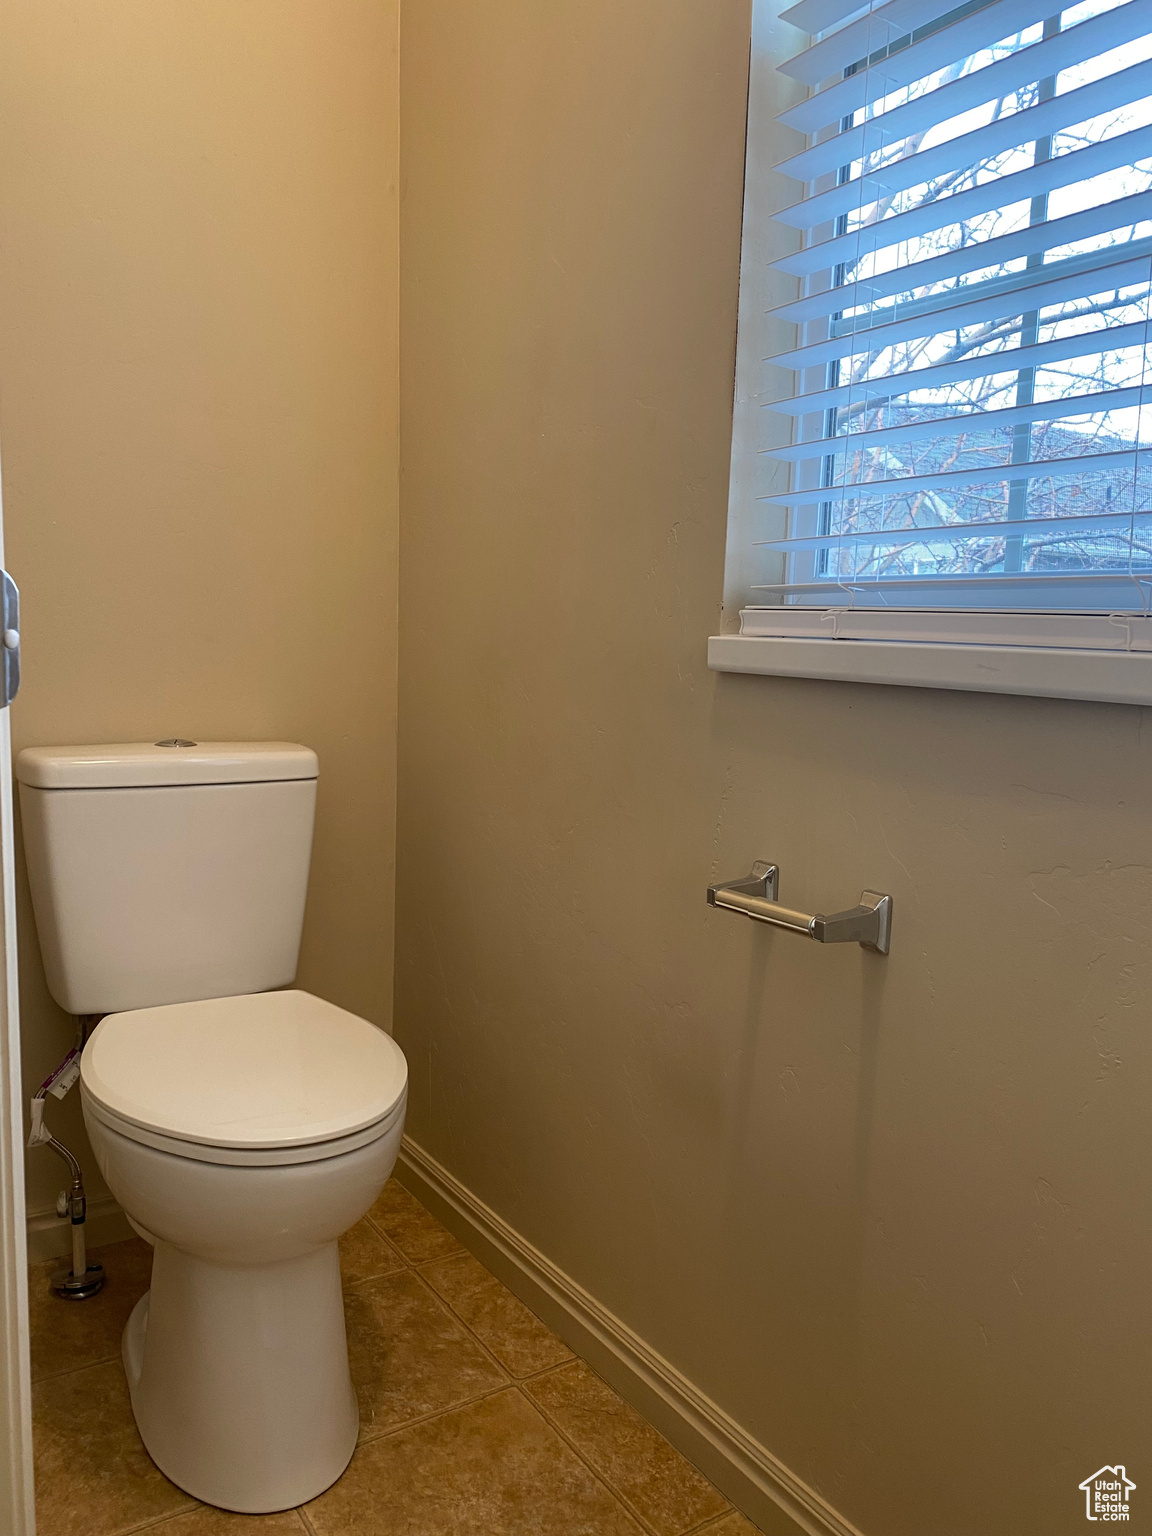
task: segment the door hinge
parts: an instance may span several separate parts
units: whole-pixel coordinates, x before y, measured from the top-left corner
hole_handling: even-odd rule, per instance
[[[0,649],[3,659],[0,707],[4,707],[11,703],[19,691],[21,671],[20,654],[20,597],[18,587],[6,571],[0,571],[0,584],[2,608],[2,629]]]

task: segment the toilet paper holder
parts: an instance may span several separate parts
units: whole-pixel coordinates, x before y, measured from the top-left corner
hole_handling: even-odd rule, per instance
[[[808,914],[783,907],[779,903],[779,866],[758,860],[747,877],[710,886],[706,892],[709,906],[738,913],[780,929],[800,934],[820,943],[857,943],[863,948],[885,955],[890,951],[893,901],[891,895],[864,890],[857,906],[831,915]]]

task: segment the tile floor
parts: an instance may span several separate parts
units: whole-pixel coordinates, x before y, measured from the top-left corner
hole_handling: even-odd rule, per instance
[[[348,1470],[332,1488],[299,1511],[260,1517],[234,1515],[199,1505],[169,1482],[150,1462],[135,1430],[119,1355],[120,1335],[130,1310],[148,1283],[152,1250],[136,1239],[97,1251],[109,1277],[101,1297],[81,1304],[58,1301],[47,1288],[53,1263],[31,1271],[31,1315],[39,1536],[123,1536],[143,1530],[162,1536],[510,1536],[757,1536],[755,1529],[666,1441],[564,1345],[393,1179],[369,1214],[341,1242],[352,1375],[360,1401],[361,1439]]]

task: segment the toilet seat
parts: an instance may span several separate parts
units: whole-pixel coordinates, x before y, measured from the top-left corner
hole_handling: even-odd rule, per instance
[[[388,1035],[361,1018],[300,990],[254,994],[168,1005],[106,1016],[93,1032],[81,1059],[81,1086],[87,1112],[115,1132],[137,1142],[193,1160],[236,1166],[274,1166],[316,1161],[350,1152],[385,1135],[404,1114],[408,1070],[402,1053]]]
[[[395,1125],[403,1120],[406,1107],[406,1092],[389,1116],[359,1132],[325,1141],[283,1148],[248,1149],[206,1144],[183,1140],[141,1127],[114,1114],[85,1093],[82,1086],[82,1094],[87,1114],[111,1130],[141,1145],[195,1161],[234,1167],[276,1167],[316,1162],[354,1151],[388,1135]]]

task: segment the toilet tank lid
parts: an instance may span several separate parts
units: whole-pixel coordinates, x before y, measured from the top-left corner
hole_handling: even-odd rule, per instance
[[[176,739],[170,742],[112,744],[25,748],[16,757],[15,774],[20,783],[42,789],[74,789],[221,784],[314,779],[318,777],[318,758],[310,748],[288,742],[192,742]]]

